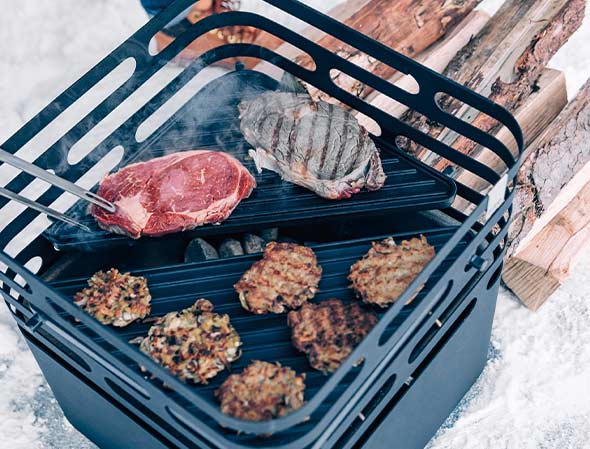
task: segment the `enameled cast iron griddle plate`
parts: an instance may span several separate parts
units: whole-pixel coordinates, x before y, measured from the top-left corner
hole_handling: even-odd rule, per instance
[[[276,174],[266,170],[258,174],[253,162],[247,154],[251,147],[244,139],[240,131],[237,105],[243,98],[251,98],[264,91],[277,89],[278,83],[264,74],[246,70],[229,73],[211,82],[200,91],[145,142],[125,145],[126,151],[123,165],[156,157],[173,152],[201,148],[220,149],[233,155],[241,161],[256,178],[257,186],[250,197],[242,201],[229,218],[220,225],[205,225],[188,232],[193,236],[234,233],[251,229],[313,222],[361,214],[367,217],[406,209],[423,210],[443,208],[451,204],[455,196],[456,187],[452,180],[401,152],[393,143],[373,138],[380,151],[387,180],[383,188],[374,192],[363,191],[346,200],[326,200],[303,188],[284,181]],[[130,239],[101,230],[87,211],[86,204],[79,203],[67,213],[90,226],[92,233],[84,232],[70,225],[57,222],[44,233],[57,249],[64,250],[70,249],[91,250],[113,245],[130,243]]]

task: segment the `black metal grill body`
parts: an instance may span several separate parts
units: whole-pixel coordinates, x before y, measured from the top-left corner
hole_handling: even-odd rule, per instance
[[[249,56],[269,61],[373,119],[382,130],[376,139],[392,182],[410,175],[418,194],[394,188],[360,196],[349,203],[326,203],[293,186],[286,186],[289,205],[272,216],[262,210],[252,214],[245,201],[227,223],[215,228],[206,226],[195,233],[233,233],[294,220],[296,233],[311,228],[340,241],[315,245],[325,272],[320,298],[337,295],[352,301],[344,279],[348,267],[368,249],[370,239],[399,234],[407,221],[405,236],[424,234],[436,245],[437,254],[394,305],[382,313],[378,324],[343,365],[332,376],[309,375],[308,402],[298,412],[267,422],[244,422],[221,414],[210,393],[220,378],[207,387],[192,387],[182,383],[127,342],[129,337],[146,331],[137,325],[122,331],[103,326],[72,304],[71,293],[81,285],[80,277],[88,277],[93,262],[114,257],[109,245],[125,241],[96,232],[94,241],[81,240],[30,211],[23,211],[0,230],[2,293],[52,384],[57,363],[72,376],[72,386],[127,413],[134,422],[177,447],[285,447],[341,447],[386,424],[399,406],[413,413],[421,402],[418,381],[431,386],[438,375],[453,386],[435,407],[427,409],[429,425],[416,423],[406,448],[431,438],[434,423],[440,423],[469,386],[485,357],[481,341],[488,340],[513,195],[511,184],[518,170],[518,158],[495,138],[439,109],[434,95],[444,92],[498,120],[510,130],[521,150],[522,136],[513,116],[495,104],[296,1],[266,0],[271,4],[416,79],[421,89],[417,95],[405,92],[281,26],[256,14],[234,12],[209,17],[195,24],[158,55],[149,55],[148,43],[153,35],[193,2],[179,0],[135,34],[10,138],[2,147],[15,153],[28,145],[109,72],[131,57],[135,60],[134,74],[35,159],[35,163],[73,181],[92,183],[84,177],[118,145],[125,149],[118,166],[164,152],[172,142],[185,148],[204,143],[185,131],[186,108],[141,143],[136,137],[137,128],[205,66],[231,56]],[[147,274],[153,292],[155,314],[181,309],[205,292],[220,311],[229,311],[245,341],[245,352],[237,367],[262,353],[304,370],[306,361],[287,344],[283,317],[250,317],[228,298],[232,282],[257,256],[192,265],[169,265],[143,270],[138,259],[133,271]],[[265,48],[240,44],[226,45],[208,52],[184,70],[77,163],[63,163],[71,144],[79,141],[197,36],[216,28],[236,24],[250,25],[266,30],[308,53],[315,62],[316,70],[308,70]],[[506,165],[505,176],[340,89],[330,80],[331,69],[338,69],[494,152]],[[488,196],[472,191],[402,154],[394,144],[399,136],[408,138],[488,182],[492,190]],[[97,251],[61,281],[51,284],[31,272],[42,273],[61,262],[61,254],[56,249],[91,249]],[[473,364],[461,376],[451,376],[439,367],[456,359],[445,348],[452,343],[471,351]],[[226,76],[247,81],[254,89],[273,88],[271,79],[245,69]],[[416,213],[422,208],[439,208],[438,216],[454,225],[434,228]],[[468,216],[448,206],[456,192],[458,196],[474,206]],[[262,197],[276,188],[278,180],[267,173],[261,177]],[[7,186],[20,192],[32,179],[21,172]],[[73,420],[97,441],[109,441],[98,434],[94,424]],[[64,199],[51,187],[37,200],[46,204]],[[244,150],[242,141],[230,132],[225,143],[234,141],[237,156]],[[330,232],[348,222],[356,232]],[[139,255],[156,241],[136,244]],[[70,204],[69,214],[84,214],[82,207]],[[425,288],[409,306],[403,306],[424,284]],[[184,237],[161,240],[172,247]],[[28,244],[21,248],[14,242],[25,237]],[[153,377],[148,380],[138,367],[143,366]],[[385,412],[396,396],[400,404]],[[479,295],[478,301],[470,301],[468,292]],[[64,408],[74,410],[62,394]],[[472,323],[464,333],[459,323]],[[265,345],[268,331],[274,343]],[[359,367],[353,365],[360,357],[365,360]],[[55,384],[56,393],[68,387]],[[366,422],[355,421],[361,412]]]
[[[441,334],[428,354],[412,373],[412,382],[395,389],[394,368],[388,368],[383,375],[383,385],[357,413],[349,426],[328,444],[338,448],[374,448],[419,449],[424,446],[477,378],[486,363],[499,277],[494,275],[499,264],[495,264],[484,273],[474,287],[456,298],[454,320]],[[42,331],[32,332],[27,327],[20,327],[66,415],[74,425],[101,448],[134,449],[138,447],[161,448],[207,448],[211,446],[195,437],[187,438],[154,413],[112,384],[98,385],[88,377],[88,370],[101,372],[106,378],[110,377],[109,371],[88,357],[80,358],[57,339]]]

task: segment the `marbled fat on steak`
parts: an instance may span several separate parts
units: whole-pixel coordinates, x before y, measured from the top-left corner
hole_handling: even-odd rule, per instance
[[[89,211],[96,219],[101,228],[136,239],[142,236],[157,236],[191,229],[209,223],[219,223],[226,220],[241,200],[248,197],[256,185],[254,178],[240,162],[226,153],[206,150],[195,150],[177,153],[130,165],[113,174],[106,176],[100,183],[98,194],[116,205],[117,209],[114,214],[92,205]]]

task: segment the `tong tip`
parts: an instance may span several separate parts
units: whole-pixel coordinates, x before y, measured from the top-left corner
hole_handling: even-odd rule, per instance
[[[87,195],[91,202],[99,207],[111,213],[115,213],[116,212],[116,208],[115,204],[114,204],[102,197],[92,192],[88,192]]]

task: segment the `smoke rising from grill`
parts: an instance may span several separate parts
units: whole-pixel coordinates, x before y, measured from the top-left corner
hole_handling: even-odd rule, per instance
[[[58,162],[61,171],[69,168],[67,148],[78,145],[78,152],[82,153],[80,143],[93,143],[93,148],[84,148],[85,155],[79,162],[90,168],[97,161],[99,152],[93,151],[97,141],[98,147],[119,143],[127,150],[123,165],[143,161],[181,151],[204,148],[227,152],[243,162],[247,160],[248,147],[241,136],[237,105],[241,99],[259,94],[265,89],[246,84],[240,71],[230,73],[218,67],[199,67],[194,64],[184,69],[170,63],[160,70],[78,141],[67,141],[68,136],[60,141],[61,158]],[[85,244],[93,240],[101,232],[96,226],[93,218],[89,216],[86,204],[79,203],[68,213],[84,221],[97,232],[89,233],[61,223],[56,223],[46,233],[52,240],[66,233],[69,241],[77,241],[87,250],[92,249]],[[158,99],[158,93],[166,89],[178,89],[164,101]],[[138,117],[133,115],[143,107],[151,113]],[[184,84],[179,88],[170,83]]]

